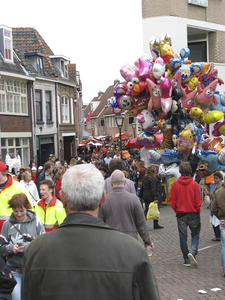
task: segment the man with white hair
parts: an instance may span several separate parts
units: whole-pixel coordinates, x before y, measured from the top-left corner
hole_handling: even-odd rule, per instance
[[[112,174],[110,178],[113,191],[106,195],[106,200],[104,204],[99,211],[99,218],[103,220],[105,223],[113,228],[130,235],[136,239],[138,239],[138,232],[144,242],[146,249],[148,245],[151,245],[151,249],[154,250],[154,245],[150,238],[143,210],[140,202],[137,196],[126,191],[124,187],[126,183],[126,180],[123,172],[119,170],[115,170]]]
[[[137,299],[144,300],[150,299],[159,300],[159,296],[157,284],[151,264],[147,254],[143,246],[130,236],[117,231],[109,227],[98,218],[98,211],[105,201],[104,179],[100,171],[91,164],[81,164],[68,169],[63,177],[60,197],[66,211],[67,216],[62,224],[55,230],[35,239],[29,246],[24,254],[24,258],[22,282],[22,300],[55,300],[68,299],[97,300],[101,299],[114,300],[124,299],[129,300]]]

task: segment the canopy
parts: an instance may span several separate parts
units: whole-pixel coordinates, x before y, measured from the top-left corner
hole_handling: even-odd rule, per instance
[[[79,147],[82,146],[89,144],[91,144],[96,146],[100,146],[103,144],[101,143],[96,139],[94,138],[89,138],[91,139],[88,139],[84,141],[79,144]]]
[[[82,132],[82,140],[84,140],[90,138],[91,134],[84,130]]]
[[[131,136],[129,134],[125,133],[121,133],[121,141],[122,140],[126,140]],[[120,137],[120,133],[117,133],[113,135],[112,138],[117,139],[119,139]]]
[[[125,147],[130,148],[135,148],[140,149],[144,147],[144,146],[149,149],[161,148],[161,144],[160,143],[163,139],[163,133],[157,134],[157,133],[155,134],[156,138],[157,141],[155,146],[153,147],[144,145],[144,144],[142,145],[136,144],[137,140],[137,138],[133,139],[130,140],[125,143]]]

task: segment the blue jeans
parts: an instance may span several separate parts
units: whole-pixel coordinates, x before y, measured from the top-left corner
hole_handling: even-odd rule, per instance
[[[221,238],[221,246],[222,244],[221,253],[221,260],[223,272],[225,272],[225,227],[220,226]]]
[[[177,219],[178,229],[180,240],[180,246],[185,262],[189,260],[188,256],[187,256],[189,252],[194,256],[198,253],[198,249],[200,232],[201,225],[200,220],[200,215],[197,213],[188,213],[183,216],[178,218]],[[190,251],[188,250],[187,239],[187,229],[188,225],[191,231],[191,247]]]
[[[21,284],[22,274],[17,273],[19,272],[11,271],[14,277],[17,282],[17,284],[14,288],[13,292],[12,293],[12,300],[21,300]]]

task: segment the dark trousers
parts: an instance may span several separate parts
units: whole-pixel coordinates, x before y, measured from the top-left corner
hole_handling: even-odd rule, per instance
[[[200,220],[200,215],[197,213],[188,213],[183,216],[178,218],[177,219],[178,229],[180,240],[180,247],[183,254],[185,260],[189,257],[187,256],[189,252],[194,256],[198,253],[198,248],[200,232],[201,225]],[[191,246],[190,251],[188,250],[187,239],[187,227],[189,227],[191,231]]]

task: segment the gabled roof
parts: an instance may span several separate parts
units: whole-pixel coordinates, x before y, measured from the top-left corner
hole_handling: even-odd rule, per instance
[[[5,62],[5,61],[2,55],[0,53],[0,71],[2,72],[6,72],[21,75],[25,76],[27,75],[24,69],[22,68],[20,63],[15,54],[14,57],[14,63]]]
[[[12,31],[13,39],[13,43],[15,51],[19,50],[23,55],[23,57],[18,55],[22,63],[27,70],[31,73],[35,73],[39,77],[43,77],[60,78],[60,80],[66,83],[74,83],[75,81],[69,75],[69,78],[63,78],[57,68],[51,60],[50,56],[54,56],[53,52],[42,37],[35,28],[13,28]],[[39,76],[35,68],[31,67],[28,59],[25,59],[24,54],[28,58],[29,54],[33,54],[37,53],[37,56],[42,56],[44,55],[43,59],[44,69],[45,75]]]
[[[24,53],[35,52],[37,52],[45,54],[45,56],[43,60],[44,64],[44,68],[47,75],[52,77],[56,77],[60,76],[60,75],[57,69],[52,63],[50,57],[49,59],[49,55],[54,55],[54,54],[50,48],[35,28],[13,28],[12,31],[14,48],[16,48],[16,46],[20,46],[24,51]]]
[[[108,99],[112,97],[113,96],[113,92],[115,88],[115,85],[111,85],[113,86],[109,86],[103,95],[101,95],[100,99],[97,100],[100,101],[99,105],[97,107],[94,111],[91,116],[91,118],[98,117],[101,112],[105,109],[105,105],[108,105]]]

